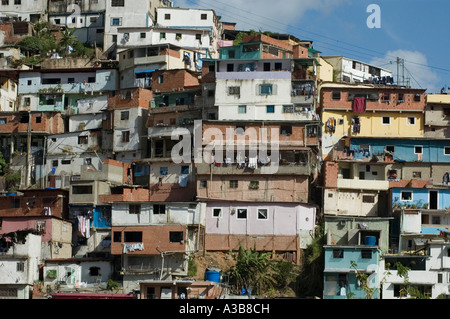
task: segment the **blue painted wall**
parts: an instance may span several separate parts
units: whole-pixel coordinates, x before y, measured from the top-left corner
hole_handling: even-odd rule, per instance
[[[410,208],[429,208],[429,195],[430,191],[434,191],[438,192],[437,201],[437,209],[445,209],[450,206],[450,189],[438,189],[416,188],[392,188],[392,208],[397,204],[402,207],[407,207],[409,204]],[[407,192],[411,192],[411,200],[402,200],[402,192],[407,196]],[[413,204],[416,207],[411,207]]]
[[[355,159],[362,159],[365,157],[370,157],[373,155],[382,155],[387,145],[390,145],[395,147],[393,154],[394,160],[401,161],[407,161],[409,162],[418,161],[418,156],[415,152],[415,146],[422,146],[422,162],[443,163],[450,163],[450,154],[445,156],[444,151],[445,147],[450,147],[450,140],[433,140],[411,139],[371,139],[360,138],[356,139],[351,139],[350,147],[350,151],[353,151]],[[369,149],[370,153],[364,152],[365,149],[364,145],[370,145]]]
[[[328,276],[336,276],[340,273],[347,273],[348,281],[346,287],[345,285],[346,294],[351,294],[354,299],[365,299],[366,295],[359,285],[356,277],[354,271],[352,271],[351,262],[352,261],[357,265],[356,268],[361,271],[364,272],[369,269],[378,270],[379,253],[378,249],[371,249],[364,246],[360,247],[350,247],[348,248],[340,246],[338,247],[325,247],[325,271],[330,270],[329,272],[325,272],[325,281]],[[373,252],[371,258],[362,258],[361,253],[361,249],[369,249]],[[333,258],[333,249],[343,249],[343,258]],[[336,296],[322,296],[326,299],[345,299],[348,297],[339,295],[340,289],[338,287]],[[371,281],[374,285],[377,281],[377,275],[371,277]],[[374,298],[379,298],[378,290],[374,293]],[[372,272],[367,273],[372,275]],[[334,269],[337,272],[333,272]]]

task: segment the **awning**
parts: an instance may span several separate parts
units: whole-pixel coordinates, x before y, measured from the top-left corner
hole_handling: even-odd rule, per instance
[[[155,69],[149,69],[151,70],[136,71],[135,70],[135,74],[150,73],[156,71]]]

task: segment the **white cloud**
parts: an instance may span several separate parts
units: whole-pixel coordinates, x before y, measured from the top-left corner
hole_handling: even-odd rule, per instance
[[[174,6],[184,8],[194,8],[213,9],[217,15],[222,17],[222,21],[236,23],[236,29],[241,30],[254,30],[293,33],[289,32],[290,26],[297,25],[306,12],[311,11],[319,11],[325,13],[330,13],[334,8],[349,0],[281,0],[283,1],[263,0],[250,1],[248,0],[219,0],[215,1],[199,0],[174,0]]]
[[[393,51],[388,51],[383,58],[375,58],[369,63],[386,69],[387,69],[393,72],[394,79],[397,80],[397,65],[396,61],[397,57],[404,59],[404,64],[405,68],[404,73],[405,79],[409,79],[411,87],[427,89],[427,93],[437,92],[440,88],[438,83],[440,79],[438,75],[428,66],[428,62],[426,56],[422,53],[418,51],[398,50]],[[399,76],[401,77],[403,73],[401,65],[399,67]]]

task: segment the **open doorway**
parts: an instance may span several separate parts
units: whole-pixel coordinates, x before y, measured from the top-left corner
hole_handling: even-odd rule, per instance
[[[438,191],[432,190],[430,190],[429,193],[429,209],[439,209],[438,206]]]

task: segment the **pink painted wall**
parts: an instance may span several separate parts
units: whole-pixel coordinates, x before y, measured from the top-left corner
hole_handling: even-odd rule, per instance
[[[263,203],[241,202],[208,202],[206,212],[206,234],[234,234],[257,235],[297,235],[300,230],[313,230],[315,225],[316,215],[316,208],[310,205],[293,203],[273,203],[267,202]],[[237,219],[237,209],[247,207],[247,219]],[[268,219],[258,219],[258,208],[268,208]],[[222,216],[218,218],[212,216],[214,208],[222,208]],[[234,208],[236,211],[233,215],[232,211]]]
[[[36,229],[36,221],[45,221],[46,223],[45,228],[46,226],[46,230],[42,237],[42,242],[46,242],[51,240],[52,228],[52,217],[44,218],[35,218],[32,217],[28,218],[2,218],[2,224],[0,234],[8,233],[20,230],[31,229]]]

